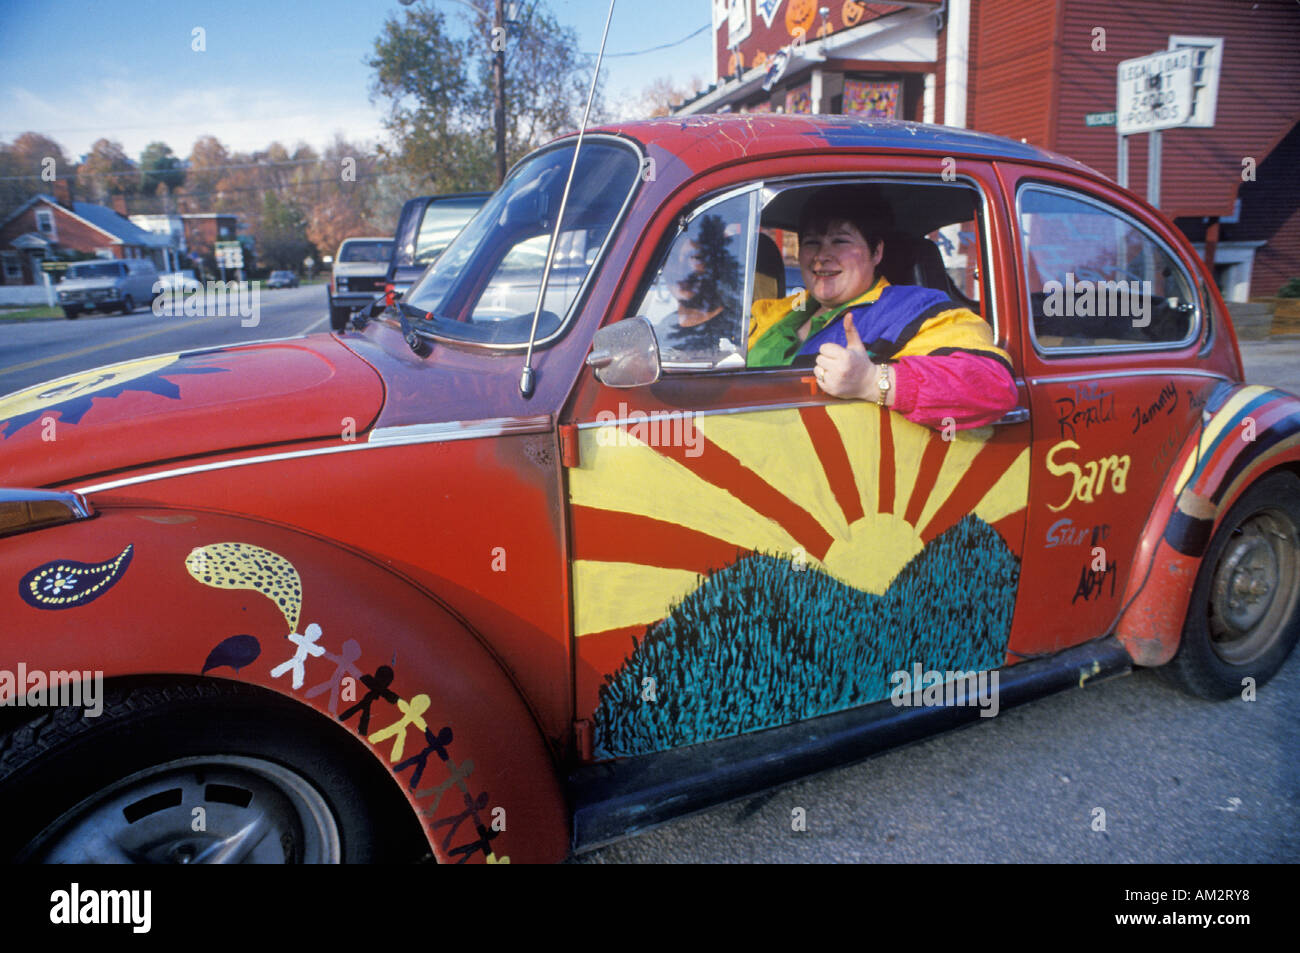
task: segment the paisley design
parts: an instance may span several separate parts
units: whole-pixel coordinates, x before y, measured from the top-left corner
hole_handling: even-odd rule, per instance
[[[273,552],[248,543],[221,542],[194,548],[187,557],[185,563],[189,574],[204,585],[225,589],[250,589],[261,593],[279,606],[291,633],[297,631],[302,593],[301,580],[295,567],[285,558]]]
[[[105,562],[92,564],[69,560],[58,560],[44,564],[24,575],[19,583],[19,594],[26,603],[38,609],[58,610],[86,604],[100,597],[121,578],[131,561],[133,554],[133,545],[129,544],[118,556]]]

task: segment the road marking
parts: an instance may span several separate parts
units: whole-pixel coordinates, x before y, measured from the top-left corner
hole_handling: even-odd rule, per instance
[[[326,323],[328,316],[324,316],[315,321],[298,333],[301,335],[305,335],[311,333],[316,329]]]
[[[1,376],[71,359],[95,352],[146,339],[161,334],[200,324],[210,320],[207,318],[198,318],[192,321],[172,325],[122,339],[117,339],[78,350],[59,354],[8,367],[0,371]]]

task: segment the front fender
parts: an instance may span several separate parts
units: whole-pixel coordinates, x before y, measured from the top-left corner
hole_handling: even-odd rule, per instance
[[[248,681],[292,698],[358,734],[397,782],[420,819],[433,852],[443,863],[473,860],[557,861],[568,852],[568,815],[555,767],[538,726],[513,682],[482,643],[453,614],[409,581],[356,552],[287,528],[225,515],[163,508],[106,507],[92,520],[34,531],[0,541],[0,657],[15,670],[21,661],[28,672],[91,671],[110,678],[152,674],[200,675]]]
[[[1196,578],[1205,552],[1222,517],[1247,487],[1266,471],[1285,466],[1300,466],[1300,399],[1282,390],[1256,385],[1225,384],[1213,391],[1202,413],[1201,430],[1191,436],[1169,472],[1143,534],[1115,634],[1138,665],[1153,666],[1167,663],[1177,651]]]

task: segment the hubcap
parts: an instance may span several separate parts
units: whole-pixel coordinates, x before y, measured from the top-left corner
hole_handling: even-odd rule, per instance
[[[1211,591],[1210,620],[1211,645],[1222,660],[1232,665],[1242,665],[1253,661],[1271,648],[1292,616],[1300,589],[1300,539],[1295,525],[1284,511],[1268,509],[1250,515],[1234,529],[1217,565]]]
[[[336,822],[321,794],[302,776],[276,763],[257,758],[217,755],[175,760],[143,770],[87,798],[60,817],[32,842],[21,859],[43,863],[225,864],[248,863],[339,863],[342,855]]]

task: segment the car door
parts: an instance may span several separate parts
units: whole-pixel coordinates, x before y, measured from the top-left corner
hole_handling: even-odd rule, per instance
[[[889,696],[899,671],[982,671],[1004,665],[1016,600],[1028,482],[1028,414],[977,430],[930,430],[866,402],[836,400],[814,387],[807,368],[747,368],[744,361],[749,304],[769,275],[757,274],[764,211],[789,190],[819,184],[795,177],[775,183],[753,180],[721,187],[659,218],[655,264],[637,280],[636,311],[655,324],[665,368],[658,384],[623,390],[604,387],[586,370],[574,407],[578,465],[566,468],[578,719],[590,727],[594,758],[640,755],[775,726],[879,701]],[[964,181],[977,203],[968,274],[986,309],[998,311],[988,270],[978,268],[990,245],[989,172],[982,181]],[[940,187],[939,177],[912,175],[906,181]]]
[[[1196,358],[1208,341],[1205,305],[1196,277],[1163,224],[1120,195],[1059,175],[1050,178],[1027,168],[1012,176],[1019,230],[1019,280],[1028,331],[1025,358],[1034,415],[1034,444],[1026,548],[1031,554],[1023,581],[1042,601],[1033,618],[1046,646],[1058,649],[1107,634],[1117,620],[1141,533],[1172,461],[1198,423],[1210,391],[1226,376]]]

